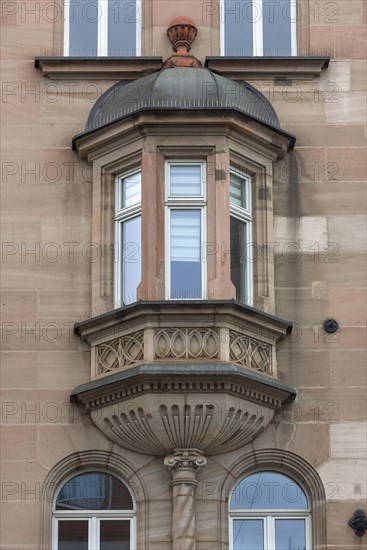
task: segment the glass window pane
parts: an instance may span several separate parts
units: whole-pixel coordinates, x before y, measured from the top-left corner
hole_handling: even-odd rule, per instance
[[[91,510],[129,510],[133,509],[133,503],[130,493],[125,485],[115,477],[101,472],[91,472],[78,475],[67,482],[59,492],[56,503],[56,510],[78,510],[82,509]]]
[[[88,550],[88,520],[79,520],[75,521],[69,520],[58,520],[58,550]]]
[[[70,0],[69,15],[70,30],[69,51],[70,56],[98,56],[98,22],[101,15],[100,8],[98,4],[98,0],[90,0],[86,1],[76,0]]]
[[[130,521],[112,520],[100,520],[100,550],[130,550]]]
[[[137,298],[137,288],[141,281],[141,216],[138,216],[126,221],[122,223],[122,274],[123,288],[122,299],[125,305],[127,304],[135,302]]]
[[[258,472],[247,477],[238,484],[232,494],[230,504],[231,509],[307,509],[308,505],[306,497],[302,489],[296,482],[284,475],[276,472]]]
[[[170,225],[171,238],[170,240],[171,298],[182,299],[194,299],[201,298],[202,294],[201,269],[201,210],[171,210]]]
[[[287,56],[291,55],[291,9],[290,11],[291,0],[267,0],[263,4],[263,39],[264,43],[263,56]]]
[[[141,202],[141,172],[138,172],[120,180],[120,185],[122,185],[121,200],[120,208],[128,207]]]
[[[264,550],[264,535],[263,520],[256,519],[246,520],[239,519],[233,521],[233,550]]]
[[[244,303],[246,299],[246,258],[247,260],[246,224],[236,218],[231,216],[230,220],[231,250],[231,280],[236,289],[236,299]]]
[[[224,54],[228,56],[253,56],[253,25],[254,17],[252,1],[246,0],[224,0],[221,15],[225,29],[224,34]]]
[[[197,165],[170,165],[170,196],[186,196],[184,197],[198,196],[202,196],[201,183],[201,166]]]
[[[275,522],[275,530],[276,550],[306,550],[305,531],[305,519],[277,519]]]
[[[135,1],[129,0],[109,0],[108,9],[108,56],[134,56],[136,53],[136,35],[137,21],[140,15],[137,11],[137,6]]]
[[[231,173],[230,180],[230,203],[244,208],[249,209],[247,193],[247,183],[245,179],[235,174]]]

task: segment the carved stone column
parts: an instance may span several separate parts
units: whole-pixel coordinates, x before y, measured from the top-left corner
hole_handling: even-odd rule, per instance
[[[165,466],[168,466],[172,474],[172,497],[173,503],[172,528],[173,550],[196,550],[196,532],[195,501],[194,494],[197,483],[196,478],[196,471],[201,467],[206,466],[206,459],[199,450],[193,449],[176,449],[173,453],[167,456],[164,461]]]

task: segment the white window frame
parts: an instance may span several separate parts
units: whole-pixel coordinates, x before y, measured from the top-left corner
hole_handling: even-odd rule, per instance
[[[86,469],[77,473],[75,472],[67,477],[57,489],[53,503],[52,526],[52,550],[58,550],[58,526],[60,520],[72,520],[70,521],[84,520],[88,520],[88,550],[99,550],[100,544],[100,520],[106,519],[113,520],[130,521],[130,550],[137,550],[136,508],[136,503],[134,497],[126,483],[114,474],[104,469]],[[131,510],[84,510],[62,511],[56,510],[56,503],[57,497],[62,488],[72,479],[79,474],[99,473],[111,475],[116,478],[125,485],[131,496],[133,507]]]
[[[206,220],[206,209],[207,205],[206,198],[206,162],[197,160],[170,160],[165,162],[165,296],[167,300],[183,300],[186,298],[171,298],[171,290],[170,247],[171,238],[170,225],[170,212],[173,210],[201,210],[201,234],[202,238],[201,249],[201,280],[202,296],[196,300],[203,300],[207,299],[207,264],[205,255],[204,245],[207,239]],[[180,165],[201,166],[201,195],[188,197],[186,196],[170,196],[170,167],[173,165]]]
[[[100,521],[103,520],[129,521],[130,525],[130,550],[136,550],[136,521],[135,512],[126,512],[125,510],[103,511],[93,510],[89,512],[81,511],[68,512],[60,511],[55,511],[53,517],[53,523],[52,550],[58,550],[58,530],[59,522],[63,520],[75,521],[80,520],[84,520],[88,521],[88,550],[99,550],[100,546]]]
[[[141,169],[139,168],[117,176],[115,180],[115,215],[114,219],[115,231],[115,252],[114,263],[115,267],[114,278],[114,298],[116,307],[121,307],[124,303],[124,283],[122,273],[124,255],[123,251],[122,232],[123,225],[125,222],[142,215],[142,202],[140,202],[124,208],[120,207],[122,203],[122,186],[121,181],[135,174],[141,173]],[[140,250],[140,260],[142,260],[142,250]]]
[[[253,236],[252,193],[252,180],[250,176],[234,168],[230,168],[230,173],[240,178],[245,182],[246,190],[247,204],[249,208],[241,207],[230,202],[230,217],[234,217],[245,224],[246,232],[246,243],[248,243],[246,250],[246,255],[245,292],[245,298],[244,303],[249,306],[253,306],[254,294],[253,267]]]
[[[252,57],[260,57],[264,56],[263,35],[263,25],[262,16],[254,19],[252,24],[253,28],[253,52]],[[290,10],[291,42],[291,56],[297,56],[297,0],[290,0]],[[225,57],[225,0],[220,0],[220,55]],[[252,0],[253,4],[255,7],[255,13],[262,13],[263,0]]]
[[[285,510],[256,510],[252,511],[246,510],[242,510],[230,511],[229,516],[229,542],[230,540],[229,548],[234,549],[233,530],[234,532],[233,524],[234,520],[248,520],[252,519],[263,520],[264,536],[264,550],[275,550],[275,521],[279,519],[297,519],[305,521],[305,532],[306,550],[312,550],[311,543],[311,523],[310,510],[294,511],[296,510]]]
[[[98,20],[98,34],[97,57],[108,57],[108,2],[111,0],[98,0],[98,4],[99,12],[101,15]],[[142,26],[142,0],[130,0],[135,1],[137,18],[136,25],[136,33],[135,56],[141,56]],[[70,4],[71,0],[64,0],[64,56],[69,57],[70,55],[69,51],[70,37]]]

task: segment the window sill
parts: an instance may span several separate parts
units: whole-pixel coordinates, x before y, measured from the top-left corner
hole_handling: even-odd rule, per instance
[[[268,57],[239,57],[212,56],[206,57],[205,66],[209,69],[220,74],[225,77],[236,80],[262,80],[279,81],[310,80],[320,76],[321,72],[329,66],[330,58],[326,56]]]
[[[39,57],[35,58],[35,67],[42,71],[43,76],[53,79],[69,79],[76,80],[84,79],[86,80],[91,79],[122,80],[120,79],[132,80],[155,72],[161,69],[162,65],[162,57],[155,56],[145,57],[101,57],[97,58],[75,57]]]

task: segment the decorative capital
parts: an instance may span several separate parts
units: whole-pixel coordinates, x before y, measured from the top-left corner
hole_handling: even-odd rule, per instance
[[[366,533],[367,529],[367,518],[366,514],[363,510],[359,509],[357,510],[356,510],[353,517],[349,520],[348,524],[354,531],[357,536],[361,537]]]
[[[168,467],[171,471],[180,470],[190,470],[195,471],[202,467],[206,465],[207,461],[202,452],[198,450],[194,449],[177,449],[171,454],[166,456],[164,461],[164,465]]]

